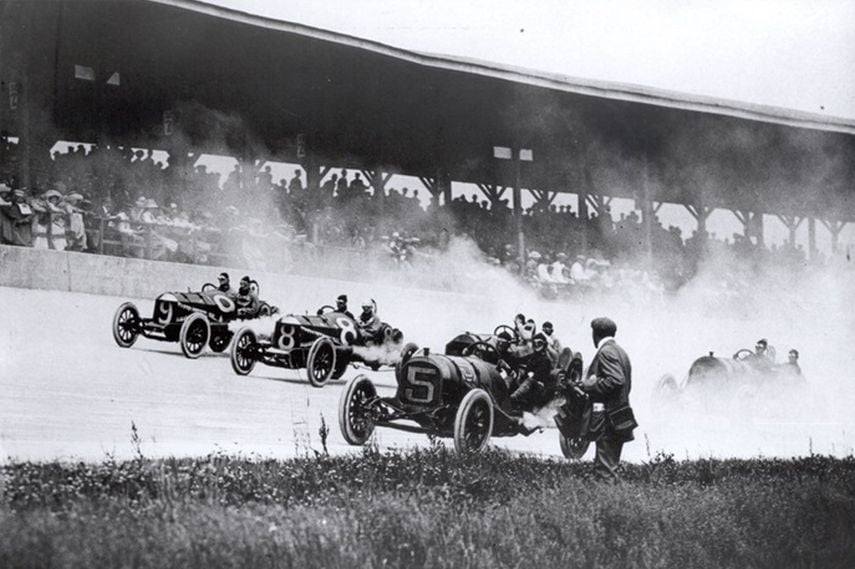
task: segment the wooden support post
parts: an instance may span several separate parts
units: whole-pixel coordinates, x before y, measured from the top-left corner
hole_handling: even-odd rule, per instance
[[[832,253],[838,253],[839,247],[839,235],[847,223],[846,221],[826,220],[821,220],[821,221],[829,231],[831,235]]]
[[[783,223],[788,230],[788,242],[790,246],[794,248],[796,245],[796,231],[806,217],[791,216],[789,215],[777,214],[778,219]]]
[[[817,251],[816,244],[816,230],[815,219],[812,215],[808,219],[808,247],[809,251],[808,254],[810,260],[815,260]]]

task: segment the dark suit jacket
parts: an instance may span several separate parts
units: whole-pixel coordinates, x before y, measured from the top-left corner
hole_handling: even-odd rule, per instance
[[[613,340],[607,340],[601,347],[593,358],[585,377],[596,376],[597,380],[593,387],[584,388],[594,402],[601,402],[605,405],[607,431],[613,430],[616,417],[622,422],[626,422],[625,409],[629,407],[629,394],[631,390],[631,364],[627,353]],[[628,432],[621,435],[631,441],[631,431],[636,425],[633,417],[630,421],[632,425]],[[622,415],[614,415],[621,410],[625,410]]]

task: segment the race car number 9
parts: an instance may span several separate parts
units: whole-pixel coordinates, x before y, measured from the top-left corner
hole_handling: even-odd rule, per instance
[[[156,317],[157,321],[161,324],[168,324],[171,322],[173,311],[173,307],[172,303],[166,302],[160,302],[157,306],[157,311]]]
[[[431,403],[434,398],[434,394],[435,386],[433,380],[437,371],[432,368],[420,367],[412,365],[407,368],[406,380],[409,386],[405,388],[404,393],[405,398],[414,403]]]
[[[357,334],[353,321],[347,318],[340,317],[336,319],[337,326],[341,329],[340,336],[340,340],[342,344],[347,345],[356,340]]]

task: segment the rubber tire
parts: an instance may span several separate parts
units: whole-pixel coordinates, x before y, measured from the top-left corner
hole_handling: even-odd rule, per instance
[[[463,398],[455,416],[453,435],[455,450],[460,453],[479,452],[485,448],[489,442],[492,433],[494,421],[494,416],[492,400],[487,392],[481,388],[476,388],[469,391]],[[476,447],[470,447],[469,443],[466,439],[466,427],[471,415],[477,407],[485,404],[488,412],[488,422],[486,434]]]
[[[215,334],[212,331],[208,344],[209,348],[216,353],[222,353],[228,349],[233,336],[230,332]],[[222,344],[218,339],[223,338]]]
[[[580,460],[586,453],[590,445],[590,441],[582,439],[570,439],[566,437],[559,432],[559,441],[561,450],[564,457],[571,460]]]
[[[112,327],[113,337],[117,344],[118,345],[123,348],[130,348],[136,341],[139,335],[139,331],[134,331],[131,339],[127,340],[122,339],[118,332],[120,315],[124,312],[128,311],[132,312],[136,320],[139,320],[139,312],[136,306],[131,302],[125,302],[119,306],[114,315]]]
[[[309,350],[306,360],[307,377],[312,386],[319,388],[323,387],[329,380],[332,376],[336,368],[336,360],[337,356],[334,344],[328,337],[320,337],[314,341]],[[315,361],[318,356],[318,352],[324,347],[328,347],[332,353],[332,360],[328,370],[322,377],[315,377]]]
[[[179,335],[179,341],[182,351],[187,358],[196,359],[201,355],[211,336],[210,324],[206,316],[200,313],[192,313],[182,324]],[[190,328],[199,322],[204,323],[205,334],[204,341],[202,339],[200,348],[194,353],[187,344],[187,338]]]
[[[345,441],[350,445],[361,446],[369,439],[374,430],[375,424],[369,420],[361,431],[355,429],[351,420],[351,407],[356,397],[365,394],[365,398],[372,398],[377,396],[376,388],[369,378],[364,375],[358,375],[348,381],[340,397],[338,409],[338,417],[340,430]]]
[[[238,351],[250,345],[257,343],[256,335],[250,328],[241,328],[235,335],[231,342],[230,357],[231,365],[236,374],[244,376],[249,374],[255,366],[256,360],[248,357],[249,362],[246,366],[242,367],[238,361],[239,356]],[[242,340],[247,337],[249,338],[248,342],[245,346],[241,346]]]

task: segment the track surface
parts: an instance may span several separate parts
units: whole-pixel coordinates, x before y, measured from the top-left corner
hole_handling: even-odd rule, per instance
[[[0,333],[0,461],[15,459],[103,460],[108,454],[122,459],[134,455],[131,424],[136,426],[145,456],[201,455],[213,452],[280,457],[309,454],[322,448],[319,430],[323,419],[329,428],[328,448],[333,454],[355,450],[342,440],[337,421],[337,403],[345,381],[332,382],[322,389],[310,387],[303,373],[258,365],[249,377],[235,376],[226,355],[207,354],[196,360],[185,359],[177,345],[140,338],[130,350],[116,347],[109,330],[114,310],[125,299],[72,293],[0,288],[0,311],[5,325]],[[809,406],[820,403],[801,400],[803,411],[795,421],[785,408],[760,417],[751,411],[759,406],[751,400],[734,415],[701,417],[691,404],[677,414],[645,407],[650,385],[636,385],[633,398],[642,427],[637,432],[638,441],[625,447],[625,459],[640,462],[661,449],[678,456],[787,456],[811,452],[845,454],[852,453],[854,422],[827,416],[820,405],[815,411]],[[549,429],[529,437],[493,439],[494,444],[516,450],[560,457],[556,430]],[[427,445],[425,436],[380,429],[374,434],[380,447]],[[344,379],[365,372],[386,395],[394,392],[394,374],[350,369]],[[152,300],[137,301],[143,315],[152,313]],[[644,372],[644,353],[633,356],[636,367]]]

